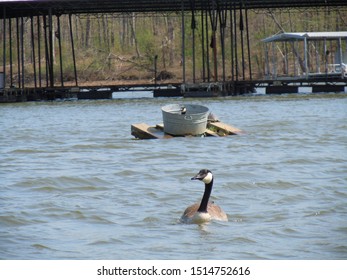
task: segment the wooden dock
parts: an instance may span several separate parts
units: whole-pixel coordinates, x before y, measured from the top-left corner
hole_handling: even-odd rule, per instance
[[[136,124],[131,124],[131,133],[135,138],[140,139],[166,139],[175,137],[179,137],[164,133],[164,124],[158,124],[154,126],[150,126],[144,123],[140,123]],[[208,122],[207,127],[205,133],[200,136],[213,137],[224,137],[230,135],[237,135],[245,133],[237,128],[227,124],[217,121],[219,122]],[[184,137],[193,137],[192,135],[187,135]]]

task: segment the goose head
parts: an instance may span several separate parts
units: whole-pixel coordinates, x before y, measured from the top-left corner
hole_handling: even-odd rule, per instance
[[[193,180],[199,180],[205,183],[206,184],[210,184],[213,180],[213,175],[211,171],[207,169],[201,169],[195,176],[190,179]]]

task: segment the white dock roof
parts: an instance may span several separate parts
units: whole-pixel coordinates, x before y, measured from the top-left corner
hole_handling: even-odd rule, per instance
[[[347,38],[347,31],[338,31],[334,32],[302,32],[282,33],[271,36],[262,40],[264,42],[285,41],[300,40],[304,40],[304,38],[306,38],[312,40],[324,40],[322,39],[332,40],[340,38]]]

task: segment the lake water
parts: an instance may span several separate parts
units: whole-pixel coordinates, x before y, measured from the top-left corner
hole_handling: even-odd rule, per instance
[[[0,104],[0,259],[347,259],[347,94],[299,94],[294,95],[233,97],[212,99],[122,98],[98,101],[34,102],[15,104]],[[130,124],[144,122],[151,125],[162,122],[161,106],[172,103],[204,104],[223,121],[244,130],[244,135],[215,138],[179,138],[160,140],[134,140],[130,133]],[[202,168],[208,168],[214,172],[215,180],[212,198],[228,214],[229,222],[212,222],[203,226],[180,224],[179,219],[186,206],[200,200],[204,189],[203,183],[189,180]]]

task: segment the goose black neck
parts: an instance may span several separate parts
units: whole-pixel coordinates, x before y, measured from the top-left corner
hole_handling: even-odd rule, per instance
[[[209,199],[211,194],[213,183],[213,179],[209,184],[205,184],[205,189],[200,205],[198,209],[198,212],[207,212],[207,208]]]

